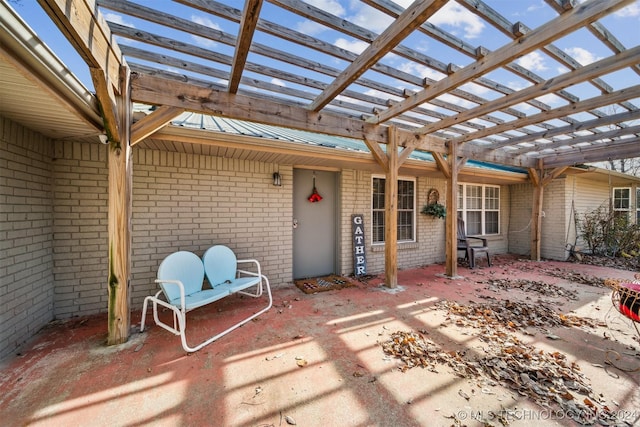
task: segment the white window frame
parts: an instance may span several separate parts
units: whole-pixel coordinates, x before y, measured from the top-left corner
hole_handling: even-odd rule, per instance
[[[612,208],[615,213],[623,212],[626,213],[627,219],[629,219],[629,216],[632,210],[632,197],[631,199],[632,191],[632,187],[613,187],[611,195],[612,199]],[[616,198],[616,192],[625,190],[629,193],[626,198]],[[627,204],[626,208],[616,206],[616,200],[626,200]]]
[[[417,195],[417,180],[413,177],[398,177],[397,181],[409,181],[413,183],[413,205],[411,210],[405,210],[398,208],[398,213],[410,211],[412,213],[411,218],[411,227],[412,235],[410,239],[398,239],[398,243],[410,243],[416,241],[417,225],[416,217]],[[373,184],[375,179],[380,179],[386,182],[386,177],[383,175],[372,175],[371,184],[370,186],[372,199],[371,206],[371,227],[372,245],[384,245],[385,243],[384,239],[385,237],[383,232],[382,241],[376,240],[375,225],[375,212],[382,212],[384,216],[385,209],[374,209],[373,192],[374,189]],[[398,221],[402,218],[398,214]],[[399,223],[397,227],[401,227]]]
[[[637,187],[636,190],[636,224],[640,224],[640,187]]]
[[[458,183],[458,216],[463,218],[466,227],[467,225],[468,212],[481,212],[481,234],[469,234],[472,235],[482,235],[484,236],[499,235],[501,231],[500,227],[501,221],[501,186],[496,185],[469,183]],[[471,187],[478,187],[481,189],[480,208],[468,206],[468,199],[467,194],[470,188]],[[497,205],[497,209],[491,208],[487,208],[486,188],[494,188],[498,190]],[[487,233],[487,222],[486,213],[489,212],[497,212],[497,232],[493,233]]]

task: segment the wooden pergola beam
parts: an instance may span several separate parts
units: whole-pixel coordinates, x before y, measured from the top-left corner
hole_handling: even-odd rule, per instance
[[[321,93],[316,98],[309,106],[310,111],[319,111],[346,88],[390,51],[416,28],[446,4],[447,0],[416,0],[371,44]]]
[[[364,141],[366,145],[369,149],[372,155],[376,161],[381,167],[385,173],[389,170],[389,160],[387,156],[378,143],[374,141],[371,141],[365,137]]]
[[[438,153],[432,153],[432,155],[437,165],[439,170],[443,173],[444,177],[448,179],[451,178],[451,171],[449,165],[447,161],[442,154]]]
[[[228,87],[230,93],[237,93],[246,61],[249,53],[253,37],[259,17],[262,4],[262,0],[246,0],[240,24],[239,34],[237,38],[233,62]]]
[[[507,146],[513,146],[523,142],[534,143],[538,139],[549,139],[555,136],[566,134],[571,134],[580,131],[600,132],[596,128],[634,120],[640,118],[640,109],[631,111],[627,111],[620,113],[582,122],[577,122],[567,126],[559,127],[510,139],[504,142],[498,143],[492,143],[490,147],[485,150],[490,151],[495,150]],[[569,145],[573,143],[572,140],[568,140]]]
[[[622,159],[640,157],[640,137],[633,137],[601,144],[584,147],[578,147],[561,154],[551,154],[543,157],[545,166],[550,167],[555,167],[568,164],[572,165],[586,163],[604,161],[612,159]]]
[[[497,133],[521,128],[525,126],[573,114],[616,103],[627,99],[631,99],[640,96],[640,85],[636,85],[610,93],[591,98],[572,104],[567,105],[551,110],[528,116],[525,118],[515,120],[480,130],[464,136],[451,139],[458,143],[474,139],[478,139],[489,135],[493,135]]]
[[[418,129],[416,133],[431,133],[458,123],[463,123],[468,120],[526,101],[539,96],[543,93],[555,92],[566,87],[589,80],[599,75],[610,73],[636,63],[640,54],[640,45],[617,55],[608,57],[578,69],[528,87],[464,111]],[[458,139],[462,142],[473,138],[474,133]]]
[[[184,112],[185,110],[180,108],[168,106],[162,106],[132,125],[131,130],[131,146],[135,145],[147,137],[153,134],[171,122],[175,118]]]
[[[612,129],[608,131],[590,134],[566,140],[558,140],[553,142],[537,144],[537,149],[542,150],[570,146],[578,150],[587,149],[591,146],[578,146],[578,144],[583,144],[606,139],[612,140],[617,139],[623,141],[625,140],[620,137],[630,136],[634,136],[640,132],[640,125],[636,126]],[[524,153],[530,152],[531,148],[521,148],[512,151],[516,156]],[[601,146],[601,144],[596,144],[596,146]]]
[[[214,87],[203,87],[153,76],[138,72],[132,79],[132,101],[148,104],[171,106],[197,112],[303,130],[370,141],[384,144],[388,143],[387,126],[372,125],[358,119],[327,112],[312,112],[302,106],[239,94],[232,94]],[[445,151],[444,141],[440,138],[428,135],[421,145],[429,144],[431,151]],[[398,129],[398,145],[414,142],[417,136],[406,130]]]
[[[482,60],[471,64],[451,74],[445,79],[440,80],[429,87],[417,93],[368,119],[369,123],[382,123],[404,112],[441,95],[514,60],[534,50],[566,35],[582,27],[587,23],[592,22],[634,1],[635,0],[611,0],[606,2],[594,1],[584,3],[547,23],[492,52],[488,53]]]
[[[99,13],[91,8],[89,3],[82,0],[37,0],[44,10],[73,46],[88,66],[99,103],[105,130],[110,141],[120,142],[119,122],[116,111],[117,95],[120,90],[120,67],[126,64],[117,45],[112,39],[110,30],[106,22]]]

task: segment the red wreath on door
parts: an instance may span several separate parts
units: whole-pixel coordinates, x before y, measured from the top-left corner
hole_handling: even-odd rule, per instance
[[[318,192],[315,185],[315,175],[314,173],[313,180],[313,188],[312,193],[308,198],[308,200],[312,203],[318,202],[322,200],[322,197]]]

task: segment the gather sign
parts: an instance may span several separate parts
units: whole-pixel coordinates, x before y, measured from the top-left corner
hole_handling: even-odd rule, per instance
[[[352,221],[353,246],[354,250],[354,270],[355,276],[359,276],[366,275],[366,261],[365,246],[364,223],[363,214],[352,214]]]

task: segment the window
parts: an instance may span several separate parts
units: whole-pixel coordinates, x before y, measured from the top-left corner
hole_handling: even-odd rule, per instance
[[[500,186],[482,185],[461,184],[458,188],[458,215],[465,220],[466,229],[467,235],[484,235],[499,234]]]
[[[636,224],[639,224],[640,226],[640,188],[637,188],[636,191]]]
[[[629,213],[631,205],[631,199],[630,201],[631,192],[631,188],[613,188],[613,209],[615,217],[623,217],[629,220]]]
[[[415,241],[415,180],[402,180],[398,179],[398,200],[397,237],[398,241]],[[372,185],[372,219],[373,223],[372,227],[373,243],[384,243],[385,239],[385,178],[374,177]]]

